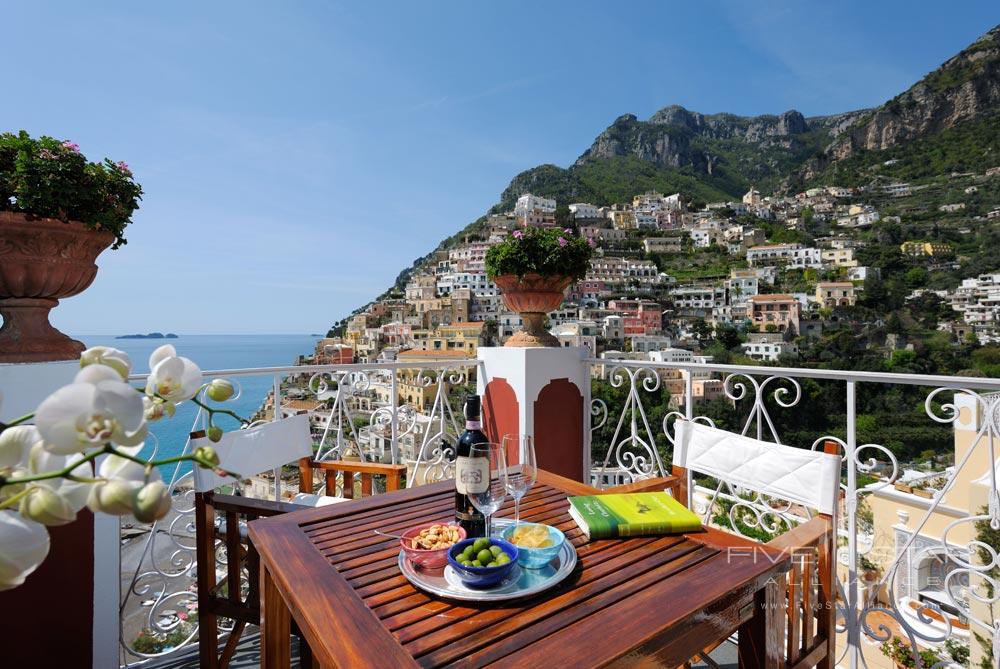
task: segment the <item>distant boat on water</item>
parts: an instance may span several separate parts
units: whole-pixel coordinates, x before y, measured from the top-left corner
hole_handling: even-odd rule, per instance
[[[176,339],[180,337],[176,334],[170,333],[151,332],[146,334],[131,334],[116,336],[115,339]]]

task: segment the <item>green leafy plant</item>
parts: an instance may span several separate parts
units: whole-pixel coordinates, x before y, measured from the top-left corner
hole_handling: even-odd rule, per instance
[[[76,144],[44,136],[32,139],[23,129],[17,134],[0,132],[0,211],[4,210],[67,221],[80,221],[92,230],[107,230],[115,235],[114,249],[126,243],[123,233],[139,203],[142,191],[127,163],[108,160],[89,163]]]
[[[880,647],[881,652],[899,666],[908,668],[916,667],[916,662],[914,653],[909,643],[897,637],[893,638],[882,643]],[[924,667],[932,667],[942,659],[936,651],[929,649],[919,650],[920,661]]]
[[[498,276],[512,274],[520,277],[530,273],[545,276],[568,276],[576,280],[582,279],[587,273],[593,251],[592,242],[579,235],[571,228],[527,228],[516,230],[503,241],[490,248],[486,255],[485,262],[487,274],[491,280]]]
[[[955,639],[948,638],[944,643],[944,647],[952,661],[958,664],[967,666],[970,658],[970,648],[968,643]]]

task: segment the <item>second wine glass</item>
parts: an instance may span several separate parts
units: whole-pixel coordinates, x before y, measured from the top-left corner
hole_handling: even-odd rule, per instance
[[[505,454],[501,444],[487,442],[471,445],[469,457],[473,459],[480,458],[488,461],[489,465],[488,475],[490,480],[484,485],[479,485],[469,489],[468,496],[473,505],[486,517],[486,537],[491,537],[491,517],[502,504],[507,494],[507,471]]]
[[[521,499],[534,484],[537,479],[537,465],[534,445],[532,436],[528,435],[507,434],[503,438],[503,453],[517,453],[519,464],[508,468],[507,485],[507,490],[513,498],[515,510],[514,521],[516,525],[519,521],[519,504]]]

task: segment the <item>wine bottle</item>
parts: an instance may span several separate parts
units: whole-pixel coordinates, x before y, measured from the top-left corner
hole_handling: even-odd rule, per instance
[[[465,529],[468,537],[485,537],[486,529],[485,516],[474,506],[468,496],[469,492],[482,492],[486,490],[490,481],[489,459],[481,457],[470,457],[471,447],[476,444],[488,442],[486,435],[481,431],[481,404],[479,395],[467,395],[464,410],[466,421],[466,428],[458,440],[456,448],[455,477],[455,514],[456,522]]]

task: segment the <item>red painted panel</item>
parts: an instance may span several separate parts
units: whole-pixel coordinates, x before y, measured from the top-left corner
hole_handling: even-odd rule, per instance
[[[519,435],[519,403],[514,390],[504,378],[495,377],[487,384],[483,402],[483,417],[484,431],[491,441],[501,444],[503,436],[507,434]],[[508,464],[515,464],[519,462],[519,454],[515,447],[507,449]]]
[[[3,613],[2,637],[11,642],[4,644],[1,665],[7,667],[91,667],[93,657],[94,521],[92,513],[84,508],[72,524],[49,528],[51,545],[49,555],[37,570],[20,587],[0,592],[0,609]]]
[[[575,384],[564,378],[553,380],[543,388],[534,404],[534,431],[536,455],[540,468],[577,481],[587,482],[584,476],[583,463],[583,396]]]

